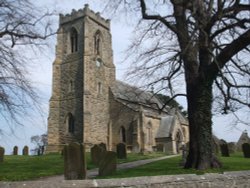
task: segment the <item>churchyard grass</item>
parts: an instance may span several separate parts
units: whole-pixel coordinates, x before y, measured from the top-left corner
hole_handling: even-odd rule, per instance
[[[58,154],[49,154],[51,155],[35,156],[22,156],[14,155],[10,156],[6,155],[4,161],[0,166],[0,181],[16,181],[32,179],[36,179],[40,177],[55,175],[62,174],[63,172],[63,158]]]
[[[37,156],[26,156],[10,155],[12,156],[6,155],[4,158],[4,162],[0,164],[0,181],[15,181],[28,180],[37,179],[41,177],[56,175],[63,175],[63,157],[59,154],[47,154],[49,155]],[[138,154],[132,154],[128,154],[128,159],[122,159],[118,160],[118,163],[128,162],[163,156],[164,154],[160,153],[148,154],[144,155]],[[87,169],[97,168],[98,167],[91,163],[90,153],[86,153]]]
[[[99,177],[97,178],[123,178],[128,177],[149,176],[166,175],[187,174],[196,174],[200,175],[206,173],[222,173],[228,171],[233,171],[250,170],[250,159],[248,158],[244,158],[242,153],[234,153],[236,154],[231,154],[230,157],[220,157],[221,162],[222,160],[223,166],[221,169],[212,169],[204,171],[200,171],[193,169],[184,169],[179,165],[181,160],[180,156],[159,161],[148,164],[138,167],[131,169],[122,170],[118,170],[115,174],[111,176]]]
[[[55,175],[63,175],[63,157],[59,154],[48,154],[50,155],[38,156],[5,156],[3,163],[0,163],[0,181],[17,181],[26,180],[39,179],[39,177],[43,177]],[[231,154],[230,157],[222,157],[220,158],[223,163],[223,169],[213,169],[205,171],[199,171],[192,169],[187,170],[182,168],[179,164],[181,160],[181,157],[176,157],[163,160],[131,169],[125,170],[121,170],[117,171],[115,175],[97,178],[120,178],[125,177],[148,176],[164,175],[185,174],[193,174],[216,173],[222,173],[226,171],[250,170],[250,158],[243,158],[243,153],[237,153],[235,154]],[[149,154],[145,155],[135,154],[128,154],[128,158],[124,159],[118,160],[118,163],[121,163],[163,156],[163,154],[158,153],[154,154]],[[90,152],[86,156],[88,169],[97,168],[90,161]]]

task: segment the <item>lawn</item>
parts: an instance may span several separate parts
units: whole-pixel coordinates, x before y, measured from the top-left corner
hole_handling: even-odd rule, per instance
[[[5,156],[5,159],[3,163],[0,163],[0,181],[16,181],[37,179],[40,177],[56,175],[60,175],[63,174],[63,159],[61,155],[57,154],[49,154],[51,155],[37,156]],[[100,178],[119,178],[124,177],[147,176],[165,175],[182,174],[201,174],[211,172],[224,173],[222,172],[227,171],[250,170],[250,159],[244,158],[242,154],[238,153],[228,157],[222,157],[220,158],[223,163],[223,168],[219,169],[213,169],[206,171],[199,171],[192,169],[185,170],[179,165],[181,157],[176,157],[156,162],[139,167],[131,169],[125,170],[121,170],[117,171],[114,175]],[[126,162],[164,156],[161,154],[158,153],[154,154],[143,155],[137,154],[128,154],[128,158],[125,160],[118,160],[118,163],[122,163]],[[91,163],[90,158],[90,154],[88,153],[86,154],[88,170],[96,167]]]
[[[250,158],[244,158],[242,154],[241,153],[238,153],[234,154],[229,157],[220,157],[220,161],[222,161],[223,165],[223,167],[219,169],[212,169],[204,171],[200,171],[193,169],[184,169],[179,165],[181,160],[181,157],[176,157],[159,161],[141,166],[136,168],[124,170],[118,170],[115,174],[111,176],[101,177],[99,178],[121,178],[128,177],[149,176],[165,175],[186,174],[194,174],[215,173],[222,173],[226,171],[233,171],[250,170]]]
[[[42,177],[46,176],[59,175],[63,174],[63,157],[59,154],[48,154],[50,155],[38,156],[5,156],[3,163],[0,163],[0,181],[16,181],[36,179]],[[130,162],[133,161],[163,156],[163,153],[156,153],[152,154],[143,155],[137,154],[128,154],[128,158],[125,160],[118,160],[118,163]],[[90,153],[86,154],[87,163],[87,167],[89,170],[97,167],[91,163]]]

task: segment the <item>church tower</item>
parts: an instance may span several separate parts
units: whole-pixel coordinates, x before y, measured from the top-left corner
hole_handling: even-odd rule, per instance
[[[110,21],[101,17],[99,13],[94,13],[86,4],[84,8],[77,11],[73,10],[71,14],[64,15],[60,15],[59,27],[57,36],[56,57],[53,66],[53,71],[52,94],[50,101],[50,105],[48,121],[48,141],[47,152],[51,152],[60,151],[63,145],[72,142],[83,142],[86,146],[103,142],[108,145],[109,113],[109,88],[115,83],[115,67],[113,63],[113,58],[111,42]]]

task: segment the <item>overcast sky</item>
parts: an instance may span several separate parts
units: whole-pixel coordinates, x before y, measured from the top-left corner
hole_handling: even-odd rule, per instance
[[[48,103],[51,93],[52,69],[52,64],[55,57],[55,50],[56,37],[52,37],[49,48],[42,53],[34,55],[34,60],[35,64],[30,68],[30,77],[31,79],[39,89],[40,94],[42,97],[43,109],[45,113],[43,118],[39,114],[34,114],[34,121],[26,121],[24,127],[15,127],[15,135],[6,128],[4,134],[0,138],[1,145],[6,148],[6,154],[11,154],[13,146],[17,145],[19,148],[19,155],[25,144],[31,148],[35,146],[30,143],[30,136],[46,133],[47,129],[47,120],[49,103]],[[126,71],[128,66],[120,63],[124,56],[124,52],[132,38],[133,30],[132,26],[122,22],[117,18],[112,18],[111,23],[112,43],[114,55],[114,61],[116,68],[117,78],[124,81],[124,74]],[[215,116],[213,119],[213,131],[215,135],[222,139],[229,141],[237,141],[243,130],[247,130],[250,134],[250,127],[239,124],[235,125],[231,114],[226,116]],[[42,7],[46,7],[50,10],[55,10],[59,13],[71,13],[72,8],[77,10],[84,7],[87,2],[92,10],[102,12],[103,8],[103,4],[97,4],[90,0],[43,0],[36,3]],[[187,106],[184,99],[177,99],[185,107]],[[243,119],[248,114],[241,112],[239,117]],[[55,27],[58,27],[58,17],[55,17],[55,22],[54,20]]]

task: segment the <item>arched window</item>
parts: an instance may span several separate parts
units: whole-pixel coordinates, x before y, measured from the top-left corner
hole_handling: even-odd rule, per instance
[[[74,133],[75,129],[75,124],[73,115],[70,113],[69,113],[67,117],[67,123],[66,121],[67,125],[69,134],[70,133]]]
[[[73,53],[78,51],[78,34],[75,28],[72,28],[70,34],[71,49],[72,54]]]
[[[126,143],[126,131],[124,127],[122,126],[120,129],[120,142],[125,143]]]
[[[96,55],[100,55],[101,47],[101,34],[99,30],[98,30],[95,35],[94,38],[94,47],[95,53]]]

